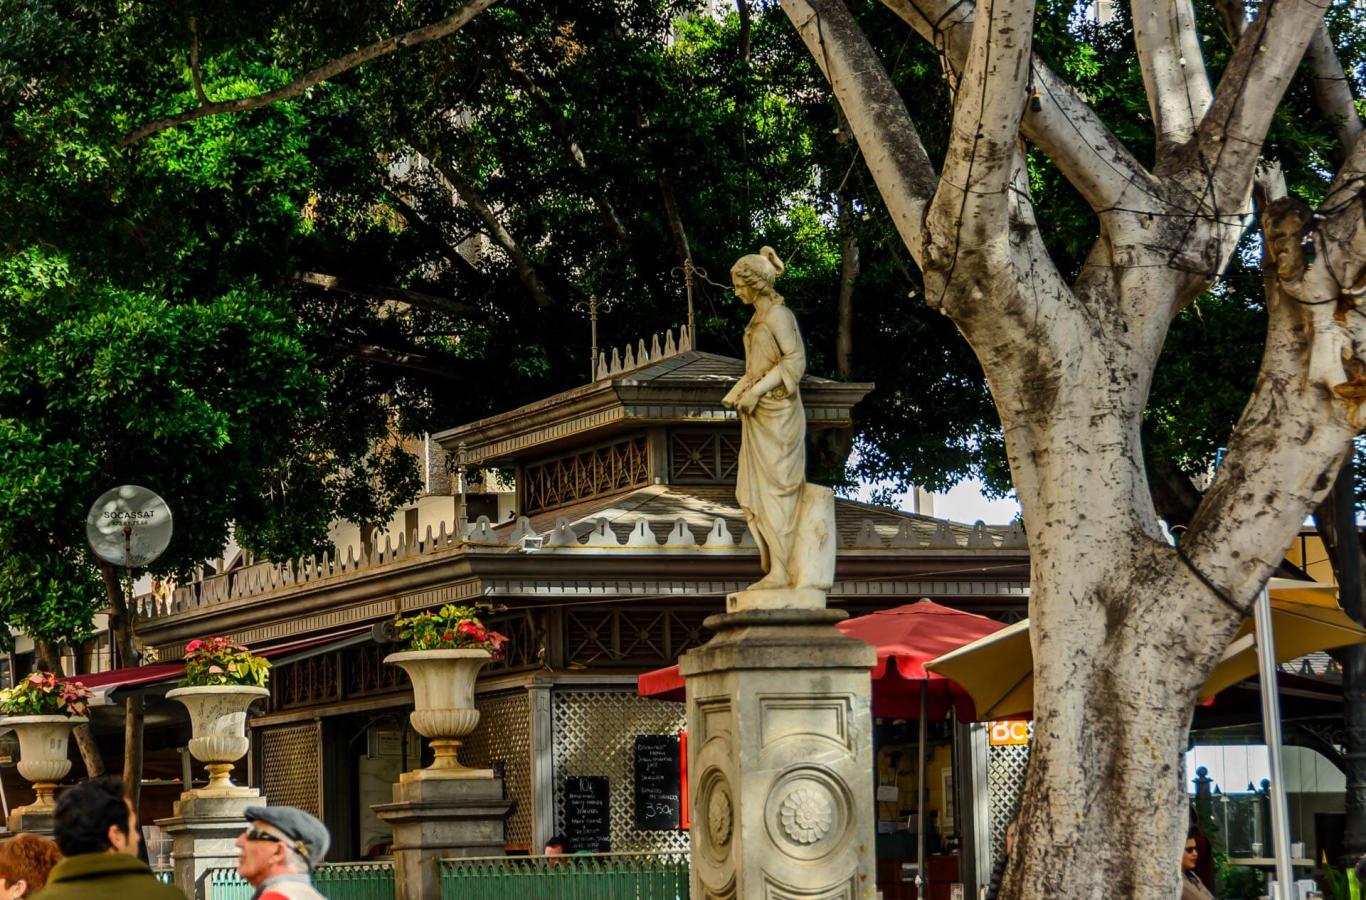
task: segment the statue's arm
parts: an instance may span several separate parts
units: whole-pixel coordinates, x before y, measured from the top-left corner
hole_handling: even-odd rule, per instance
[[[790,394],[796,392],[805,370],[806,361],[804,347],[795,317],[787,306],[779,306],[771,311],[767,321],[767,325],[777,344],[781,355],[775,363],[750,389],[756,399],[781,386]]]

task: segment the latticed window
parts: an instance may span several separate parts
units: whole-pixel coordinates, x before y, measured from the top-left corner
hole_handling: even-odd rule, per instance
[[[648,455],[645,435],[638,435],[526,466],[523,475],[525,486],[525,513],[530,514],[559,507],[597,496],[649,484]]]
[[[702,484],[731,483],[735,481],[738,463],[740,436],[734,432],[679,430],[670,433],[670,482],[678,484]]]

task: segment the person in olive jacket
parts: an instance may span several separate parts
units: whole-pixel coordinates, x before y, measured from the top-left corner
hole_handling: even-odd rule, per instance
[[[185,900],[183,893],[175,887],[159,883],[148,866],[138,858],[139,836],[136,813],[124,797],[122,781],[112,778],[100,778],[65,789],[57,802],[54,821],[54,837],[65,858],[51,871],[45,888],[36,895],[37,900],[109,900],[115,898],[146,900]]]

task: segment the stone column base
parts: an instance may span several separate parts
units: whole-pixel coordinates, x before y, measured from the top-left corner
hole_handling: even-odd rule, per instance
[[[393,803],[371,805],[378,817],[393,827],[396,900],[427,900],[441,896],[439,859],[451,857],[500,856],[504,854],[505,821],[516,803],[504,798],[504,783],[500,778],[470,778],[436,779],[428,778],[402,782],[393,786]]]
[[[692,900],[766,900],[770,898],[818,898],[822,900],[872,900],[875,892],[873,769],[869,671],[877,656],[872,646],[843,635],[833,624],[846,616],[841,610],[809,609],[753,609],[709,618],[705,624],[719,633],[707,644],[682,656],[679,667],[686,678],[690,791],[692,809]]]
[[[244,815],[247,807],[263,805],[267,802],[256,789],[236,788],[230,796],[201,796],[193,792],[184,793],[174,805],[172,817],[155,821],[172,840],[172,853],[175,885],[189,898],[203,898],[206,894],[204,882],[209,869],[237,866],[238,854],[234,841],[248,827]]]
[[[36,805],[17,808],[11,811],[6,821],[10,834],[27,833],[34,833],[49,836],[53,835],[53,827],[55,807],[41,807]]]

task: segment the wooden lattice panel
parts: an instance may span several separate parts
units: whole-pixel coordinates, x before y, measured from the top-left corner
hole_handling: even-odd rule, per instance
[[[523,471],[525,514],[529,515],[594,497],[649,484],[648,456],[645,436],[639,435],[563,456],[527,465]]]
[[[684,430],[670,432],[670,482],[677,484],[719,484],[734,483],[737,474],[739,453],[739,435],[733,432],[713,432]]]
[[[616,665],[645,666],[670,664],[685,651],[706,641],[710,635],[703,629],[703,621],[711,612],[707,610],[608,609],[590,608],[568,609],[565,616],[566,644],[570,665]]]
[[[609,780],[609,805],[612,850],[633,852],[688,851],[688,833],[680,830],[644,831],[636,829],[634,814],[634,737],[643,734],[676,734],[684,729],[685,704],[641,698],[632,691],[585,691],[557,690],[552,694],[555,831],[566,832],[564,786],[565,778],[573,776],[606,776]]]
[[[459,758],[467,767],[490,768],[496,762],[502,762],[505,791],[510,798],[516,800],[516,807],[506,824],[506,839],[507,843],[531,846],[533,801],[531,787],[530,695],[523,690],[504,693],[478,696],[475,703],[481,714],[478,726],[464,741],[459,751]]]
[[[262,788],[270,805],[290,805],[320,816],[321,754],[318,725],[314,722],[263,729],[260,733],[260,741],[262,765]]]

